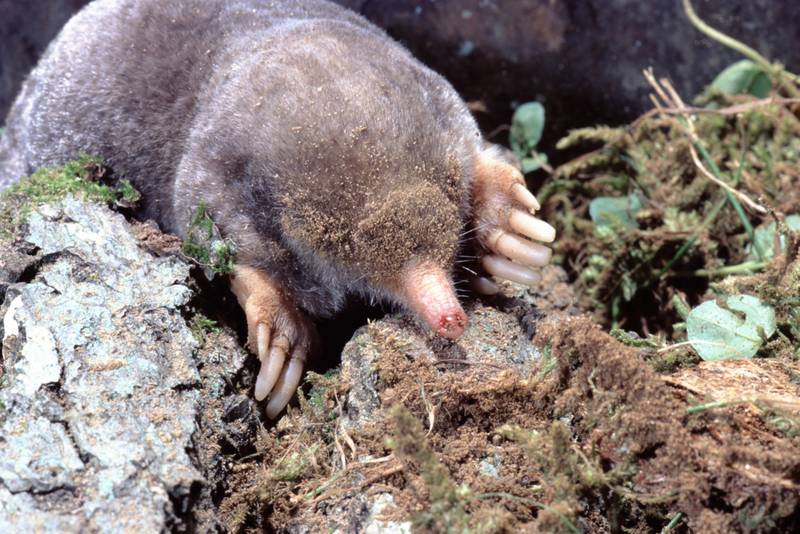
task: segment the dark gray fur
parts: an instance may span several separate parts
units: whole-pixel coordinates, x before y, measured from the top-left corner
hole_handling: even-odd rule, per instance
[[[395,190],[409,183],[430,183],[444,193],[430,198],[432,213],[438,202],[455,203],[464,221],[474,159],[483,143],[465,104],[445,80],[416,61],[405,49],[358,15],[324,0],[95,0],[66,25],[27,80],[8,117],[0,148],[0,189],[41,166],[62,163],[82,151],[103,157],[118,174],[130,178],[145,197],[144,217],[154,218],[167,230],[183,235],[192,211],[201,201],[207,204],[222,232],[237,243],[239,262],[260,267],[280,278],[301,306],[316,316],[329,315],[341,306],[348,292],[385,298],[397,295],[371,276],[370,265],[302,239],[303,207],[320,211],[345,233],[354,229],[366,215],[352,206],[378,206]],[[458,224],[443,236],[420,235],[422,257],[437,238],[452,247],[460,229]],[[449,163],[459,170],[457,189],[448,191],[441,172]]]

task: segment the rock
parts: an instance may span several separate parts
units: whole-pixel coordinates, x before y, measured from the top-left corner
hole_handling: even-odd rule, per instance
[[[369,514],[362,529],[365,534],[411,534],[411,523],[407,521],[389,521],[381,519],[383,514],[392,508],[396,508],[394,497],[387,493],[377,494],[370,505],[369,510]]]
[[[325,530],[337,534],[355,533],[372,534],[411,534],[411,521],[399,521],[383,519],[384,515],[397,508],[392,495],[387,493],[379,493],[368,497],[363,494],[341,499],[325,511]],[[313,524],[307,523],[300,519],[289,523],[285,530],[290,534],[311,534],[321,530]]]
[[[28,2],[20,2],[16,0],[0,0],[0,36],[0,118],[4,118],[25,77],[45,48],[67,20],[81,7],[90,0],[35,0]]]
[[[411,0],[349,0],[345,2],[405,44],[430,67],[446,76],[467,101],[480,101],[478,116],[491,131],[498,124],[508,124],[513,103],[538,99],[547,109],[546,145],[572,128],[602,123],[625,124],[650,108],[649,89],[641,70],[653,66],[656,75],[670,77],[685,100],[690,100],[724,68],[742,57],[737,53],[704,37],[686,18],[680,2],[633,2],[626,0],[441,0],[426,2]],[[707,23],[739,39],[771,59],[779,61],[796,73],[800,68],[800,50],[795,44],[800,25],[797,4],[792,0],[730,0],[726,2],[692,0],[697,12]],[[505,136],[496,136],[498,141],[505,142]]]
[[[17,246],[13,246],[9,243],[0,241],[0,258],[2,258],[2,262],[0,262],[0,303],[4,297],[7,289],[9,285],[17,281],[29,267],[35,264],[38,259],[38,255],[35,247],[31,247],[20,244]],[[2,338],[2,326],[0,326],[0,338]]]
[[[200,523],[207,529],[216,528],[213,514],[201,517],[204,508],[214,507],[205,488],[219,483],[227,474],[216,459],[191,453],[197,441],[204,443],[204,454],[219,450],[220,434],[227,425],[222,410],[208,409],[210,405],[238,402],[235,419],[247,418],[247,430],[239,430],[238,444],[254,436],[258,412],[228,386],[241,370],[246,355],[229,334],[217,334],[223,340],[201,350],[181,313],[193,293],[189,288],[189,265],[176,256],[155,257],[140,246],[125,218],[105,208],[68,197],[61,203],[36,209],[28,218],[26,241],[38,247],[43,259],[31,281],[9,284],[0,313],[3,322],[2,353],[4,371],[0,393],[0,532],[90,531],[94,532],[187,530]],[[17,272],[4,255],[0,260],[0,272]]]

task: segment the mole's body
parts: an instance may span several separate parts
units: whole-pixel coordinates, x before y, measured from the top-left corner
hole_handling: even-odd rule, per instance
[[[536,205],[516,170],[499,160],[484,143],[464,103],[446,81],[419,63],[403,48],[357,14],[322,0],[95,0],[68,23],[25,84],[6,121],[6,132],[0,140],[0,188],[44,165],[63,163],[82,152],[103,157],[118,174],[130,179],[143,194],[145,216],[156,219],[165,229],[183,235],[195,207],[205,203],[218,226],[237,245],[237,270],[231,285],[247,315],[251,347],[263,361],[255,394],[261,399],[272,391],[268,414],[278,413],[296,387],[314,332],[308,318],[333,315],[351,293],[394,300],[412,309],[440,334],[457,338],[467,322],[449,278],[465,225],[475,224],[481,244],[495,253],[484,257],[484,267],[492,274],[524,282],[535,276],[525,265],[541,265],[550,257],[547,249],[516,234],[551,241],[552,229],[523,211]]]

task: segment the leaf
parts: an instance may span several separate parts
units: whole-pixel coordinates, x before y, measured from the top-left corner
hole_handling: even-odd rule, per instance
[[[532,152],[531,157],[527,157],[522,159],[521,164],[523,175],[538,169],[543,165],[547,163],[547,156],[542,153]]]
[[[631,301],[635,295],[638,289],[637,283],[633,280],[628,272],[622,274],[621,285],[623,295],[623,299],[627,302]]]
[[[541,139],[545,123],[545,108],[538,102],[529,102],[519,106],[515,111],[512,118],[512,122],[510,130],[510,144],[512,149],[521,160],[529,157]]]
[[[775,256],[775,245],[776,223],[773,221],[768,224],[759,226],[755,231],[754,240],[758,244],[761,251],[763,251],[763,256],[760,260],[768,261]],[[800,231],[800,215],[794,214],[786,217],[785,221],[788,228],[793,231]],[[748,245],[747,250],[748,254],[747,261],[759,261],[757,254],[752,246]],[[786,246],[786,236],[780,235],[780,245],[782,249]]]
[[[767,74],[762,67],[749,60],[741,60],[729,66],[718,75],[711,84],[711,87],[716,89],[723,93],[732,95],[739,94],[750,94],[759,98],[763,98],[767,97],[771,88],[771,82]]]
[[[597,197],[592,200],[590,204],[589,211],[590,217],[596,227],[622,227],[626,229],[633,229],[638,228],[638,223],[635,219],[635,214],[643,207],[641,199],[637,193],[632,193],[625,197]]]
[[[766,339],[772,336],[776,330],[775,309],[763,303],[757,298],[749,295],[735,295],[727,298],[727,309],[721,307],[714,301],[707,301],[691,310],[686,321],[688,340],[703,360],[744,359],[753,357]],[[742,316],[732,311],[741,312]]]

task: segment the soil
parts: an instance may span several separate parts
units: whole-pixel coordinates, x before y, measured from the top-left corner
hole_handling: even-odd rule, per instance
[[[793,359],[770,359],[705,363],[670,374],[656,373],[644,350],[622,345],[587,316],[564,311],[563,293],[555,304],[539,302],[548,313],[529,338],[541,355],[531,366],[494,366],[488,347],[517,341],[496,336],[504,331],[503,314],[483,326],[466,351],[474,355],[483,346],[485,363],[457,364],[447,347],[432,346],[435,360],[421,355],[414,340],[424,335],[409,320],[384,319],[366,327],[377,358],[380,407],[368,424],[354,427],[342,424],[347,406],[348,376],[315,377],[309,398],[260,438],[257,454],[240,461],[229,487],[236,490],[223,500],[226,521],[234,530],[327,531],[340,519],[348,501],[390,493],[395,506],[381,516],[383,520],[413,520],[416,532],[660,532],[674,519],[670,532],[791,532],[800,528],[800,432],[799,421],[800,367]],[[532,308],[512,293],[470,309],[471,316],[502,308],[524,323]]]

